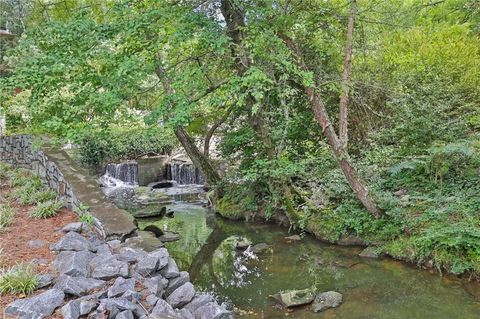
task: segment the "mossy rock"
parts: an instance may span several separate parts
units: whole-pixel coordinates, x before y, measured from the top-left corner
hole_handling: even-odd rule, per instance
[[[243,218],[244,216],[244,209],[238,205],[232,202],[227,198],[222,198],[217,201],[216,210],[217,213],[226,218],[234,220],[239,220]]]

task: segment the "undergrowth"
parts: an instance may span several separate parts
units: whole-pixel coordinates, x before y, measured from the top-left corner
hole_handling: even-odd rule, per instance
[[[31,210],[30,215],[31,218],[47,218],[55,216],[63,206],[63,203],[59,201],[55,200],[49,200],[49,201],[38,203],[38,205]]]
[[[7,294],[23,294],[28,295],[32,293],[36,288],[38,284],[38,278],[32,265],[19,264],[10,268],[4,269],[0,271],[0,295]]]

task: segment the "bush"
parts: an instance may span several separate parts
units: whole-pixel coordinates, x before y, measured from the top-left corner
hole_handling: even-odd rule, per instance
[[[1,206],[0,204],[0,232],[5,231],[8,226],[12,223],[15,213],[13,209],[10,205],[6,204],[2,204]]]
[[[38,279],[35,273],[34,268],[30,265],[20,264],[15,266],[8,269],[4,270],[0,273],[0,295],[7,294],[23,294],[27,295],[32,293],[38,285]]]
[[[134,159],[148,155],[157,155],[170,153],[177,143],[172,131],[167,129],[156,128],[154,129],[136,129],[109,131],[90,131],[82,135],[79,140],[79,152],[80,160],[89,167],[97,167],[106,163],[121,160]]]
[[[58,212],[63,206],[63,203],[55,200],[51,200],[41,203],[39,203],[30,213],[30,217],[33,218],[47,218],[55,216]]]

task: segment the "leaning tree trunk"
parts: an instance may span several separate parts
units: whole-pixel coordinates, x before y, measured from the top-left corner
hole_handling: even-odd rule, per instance
[[[211,186],[216,184],[220,181],[220,177],[218,173],[209,160],[198,148],[195,143],[192,137],[187,133],[183,127],[177,127],[175,130],[175,134],[178,139],[195,166],[201,170],[205,177],[207,184]]]

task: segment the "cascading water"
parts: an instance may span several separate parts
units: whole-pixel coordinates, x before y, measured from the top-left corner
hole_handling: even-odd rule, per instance
[[[101,183],[105,186],[109,187],[126,186],[134,186],[138,185],[138,164],[135,162],[125,162],[117,164],[114,163],[108,164],[106,168],[106,172],[101,178]]]
[[[205,178],[199,169],[195,167],[191,164],[185,163],[171,163],[167,165],[167,175],[166,173],[167,180],[175,181],[179,185],[203,185],[205,182]]]

